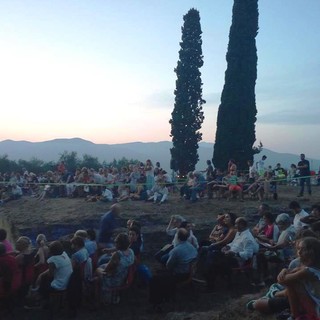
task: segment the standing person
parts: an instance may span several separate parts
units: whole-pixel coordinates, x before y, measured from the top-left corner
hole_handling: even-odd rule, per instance
[[[151,190],[154,185],[155,180],[154,177],[154,168],[152,163],[150,159],[149,158],[146,162],[144,169],[146,178],[146,182],[147,190]]]
[[[113,247],[114,247],[112,237],[113,233],[117,226],[117,223],[116,218],[120,215],[121,211],[121,209],[120,205],[116,204],[115,204],[111,206],[109,211],[103,215],[101,219],[99,231],[98,242],[100,248]]]
[[[300,175],[300,192],[298,195],[298,197],[303,197],[304,191],[304,186],[306,182],[308,193],[311,197],[311,192],[310,173],[310,165],[309,161],[305,159],[305,154],[301,154],[300,157],[301,161],[298,162],[297,169],[299,169]]]
[[[154,176],[157,176],[162,170],[160,163],[161,162],[156,162],[156,165],[154,169]]]
[[[254,183],[256,179],[257,172],[252,160],[248,160],[247,162],[249,170],[248,168],[248,178],[250,183]]]
[[[206,179],[207,183],[213,181],[215,178],[215,171],[210,160],[206,160],[207,166],[206,170],[202,171],[206,174]],[[208,191],[208,198],[211,199],[213,198],[213,184],[209,184],[207,185]]]
[[[263,176],[265,171],[265,161],[267,158],[266,154],[265,156],[264,154],[261,159],[262,160],[259,160],[256,164],[256,168],[259,175],[259,176]]]

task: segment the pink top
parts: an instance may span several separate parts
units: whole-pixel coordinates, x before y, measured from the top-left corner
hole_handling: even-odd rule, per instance
[[[12,244],[6,239],[1,242],[4,244],[4,245],[6,249],[6,253],[10,253],[14,251],[13,248]]]
[[[272,239],[273,237],[273,233],[274,225],[272,224],[270,225],[266,225],[264,231],[265,236],[268,238]]]

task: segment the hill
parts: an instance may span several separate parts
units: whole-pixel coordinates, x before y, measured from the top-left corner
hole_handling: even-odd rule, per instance
[[[120,159],[124,157],[128,159],[136,159],[144,162],[149,158],[154,162],[159,161],[164,169],[170,170],[170,150],[172,143],[168,141],[141,143],[143,142],[135,142],[119,144],[96,144],[80,138],[74,138],[72,139],[57,139],[41,142],[34,142],[6,140],[0,142],[0,156],[7,155],[10,160],[30,160],[34,158],[46,161],[58,161],[61,154],[65,151],[70,152],[75,151],[80,158],[85,154],[95,157],[101,162],[105,161],[110,162],[114,159]],[[266,165],[271,165],[273,168],[277,162],[281,163],[284,168],[288,168],[292,162],[296,164],[299,160],[299,155],[284,153],[278,153],[267,149],[263,149],[262,153],[256,156],[258,160],[264,153],[267,157]],[[213,149],[214,143],[202,142],[199,145],[199,161],[196,169],[203,170],[206,166],[206,160],[212,159]],[[312,169],[318,171],[320,164],[320,160],[314,159],[308,159]]]

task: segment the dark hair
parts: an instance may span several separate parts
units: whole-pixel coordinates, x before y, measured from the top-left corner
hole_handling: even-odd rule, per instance
[[[319,266],[320,264],[320,242],[317,238],[311,237],[306,237],[301,240],[301,241],[304,245],[307,257],[308,256],[311,260],[312,258],[313,265]]]
[[[305,228],[301,229],[296,233],[295,241],[296,240],[300,240],[307,237],[312,237],[317,238],[317,234],[313,231],[309,229],[303,229]]]
[[[134,227],[138,229],[139,229],[139,232],[140,234],[141,226],[140,222],[136,221],[138,220],[131,220],[131,222],[130,227]]]
[[[211,165],[211,161],[209,160],[208,159],[206,163],[208,164],[206,165]]]
[[[96,234],[95,230],[91,229],[88,229],[87,232],[88,237],[91,241],[95,241],[96,239]]]
[[[289,209],[300,209],[301,208],[300,204],[296,201],[291,201],[289,204]]]
[[[2,241],[6,239],[7,235],[7,231],[6,230],[1,228],[0,231],[0,241]]]
[[[55,256],[60,255],[62,254],[64,250],[63,251],[63,246],[61,242],[59,241],[53,241],[50,245],[49,243],[49,248],[51,255]]]
[[[267,211],[268,212],[264,212],[263,217],[264,217],[272,223],[276,222],[275,221],[275,217],[271,212]]]
[[[130,232],[131,231],[135,232],[138,237],[139,237],[140,233],[140,229],[134,226],[133,226],[131,227],[130,227],[128,231]]]
[[[139,183],[143,183],[142,184],[146,182],[146,176],[143,174],[141,174],[140,177],[137,182]]]
[[[177,236],[180,241],[187,241],[188,237],[189,237],[189,233],[188,230],[187,230],[184,228],[179,228],[178,231]]]
[[[238,218],[236,214],[231,212],[226,213],[229,214],[232,225],[234,226],[235,224],[236,219]]]
[[[127,234],[123,233],[121,233],[117,235],[115,239],[116,248],[122,251],[128,249],[130,242]]]
[[[0,256],[7,254],[6,253],[6,248],[4,244],[2,243],[0,243]]]
[[[71,244],[72,244],[77,247],[82,248],[84,247],[84,240],[83,238],[79,236],[76,236],[71,239]]]
[[[263,211],[270,211],[270,206],[268,204],[264,203],[262,203],[261,206]]]
[[[181,223],[179,227],[180,228],[187,228],[187,227],[189,223],[188,221],[185,221],[181,222]]]
[[[314,204],[313,206],[312,204],[311,210],[315,209],[316,210],[320,212],[320,204]]]
[[[243,227],[247,228],[248,224],[247,220],[243,217],[240,217],[236,220],[238,220],[238,226],[240,223]]]

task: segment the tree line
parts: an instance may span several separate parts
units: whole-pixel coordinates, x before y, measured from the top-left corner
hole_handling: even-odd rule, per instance
[[[20,159],[16,161],[9,159],[8,155],[4,155],[0,156],[0,172],[3,173],[19,172],[22,173],[26,171],[31,172],[38,174],[46,172],[50,170],[55,171],[59,162],[63,161],[68,171],[74,172],[78,168],[86,167],[87,168],[93,168],[96,170],[100,168],[115,168],[120,169],[123,167],[127,167],[131,164],[137,164],[140,162],[138,160],[123,158],[109,162],[104,161],[100,162],[97,158],[87,154],[85,154],[81,157],[78,156],[77,152],[69,152],[65,151],[59,155],[59,159],[57,162],[53,161],[46,162],[42,160],[35,158],[31,158],[29,161]]]

